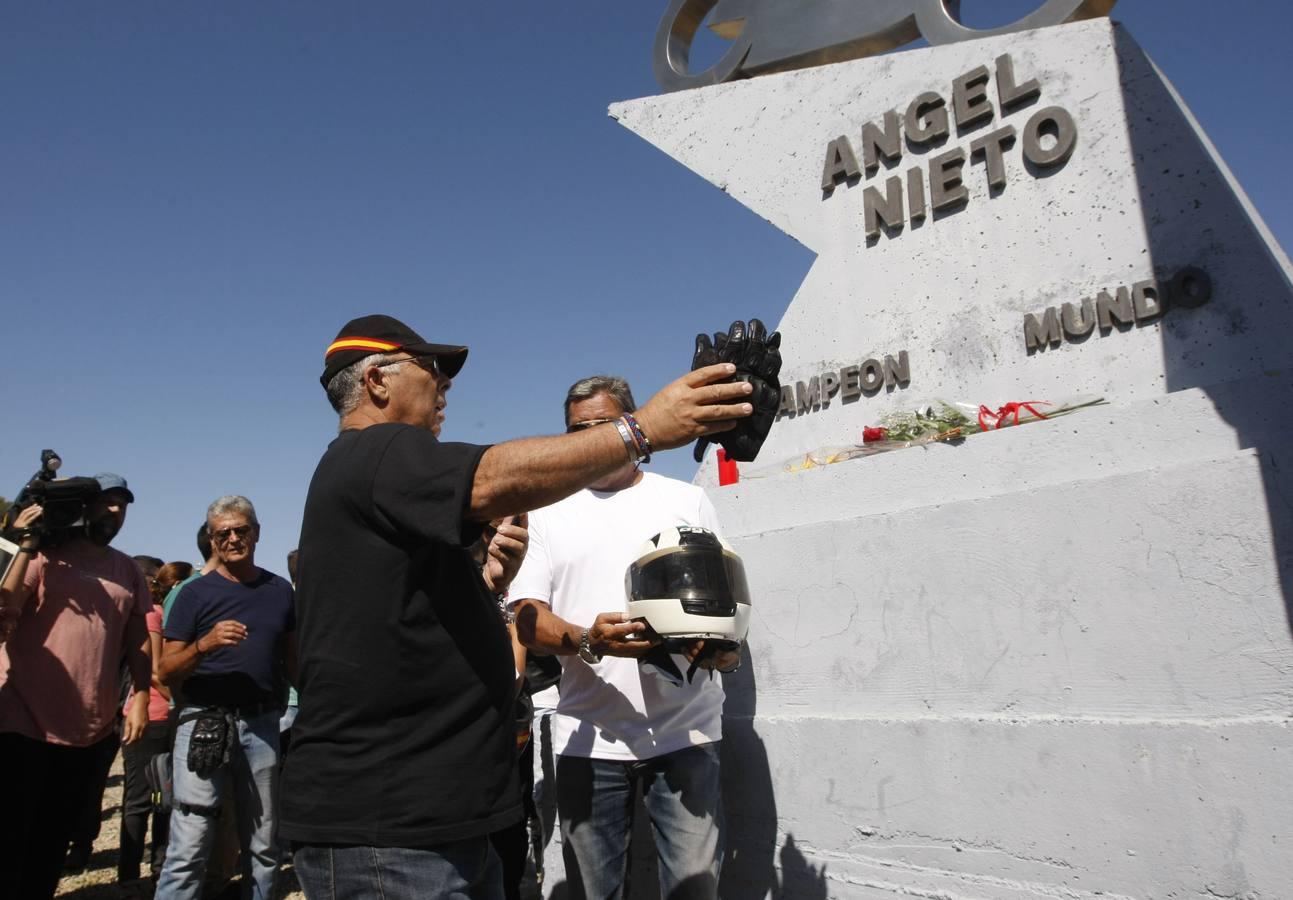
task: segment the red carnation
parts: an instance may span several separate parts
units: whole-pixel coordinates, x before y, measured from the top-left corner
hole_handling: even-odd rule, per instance
[[[879,427],[864,427],[863,432],[863,443],[870,443],[886,440],[886,429]]]

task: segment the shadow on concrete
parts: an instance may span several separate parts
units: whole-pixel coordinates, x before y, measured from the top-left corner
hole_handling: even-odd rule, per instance
[[[1207,393],[1222,418],[1234,428],[1238,449],[1255,449],[1259,454],[1269,523],[1288,628],[1293,635],[1293,457],[1289,450],[1293,420],[1285,411],[1293,407],[1293,291],[1286,260],[1256,213],[1227,182],[1225,164],[1193,131],[1187,118],[1173,114],[1180,101],[1137,43],[1120,25],[1114,32],[1140,204],[1155,276],[1162,284],[1184,266],[1198,266],[1209,274],[1212,284],[1211,300],[1197,308],[1168,308],[1158,324],[1163,346],[1167,392],[1199,387]]]
[[[724,850],[718,895],[725,900],[750,900],[754,898],[794,898],[798,900],[826,900],[825,866],[813,867],[796,845],[793,834],[787,833],[782,847],[778,850],[778,813],[769,758],[763,741],[756,728],[757,683],[755,662],[748,644],[743,647],[741,669],[724,678],[725,695],[722,752],[723,799],[725,819]]]

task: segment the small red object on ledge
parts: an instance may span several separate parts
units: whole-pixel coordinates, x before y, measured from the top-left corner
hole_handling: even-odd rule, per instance
[[[732,484],[739,482],[739,475],[737,462],[729,457],[724,449],[720,448],[717,450],[718,472],[719,482],[720,486]]]
[[[1047,401],[1035,401],[1027,401],[1006,403],[994,412],[985,406],[980,405],[978,416],[979,427],[982,431],[995,430],[1008,426],[1021,424],[1021,411],[1026,412],[1038,419],[1044,420],[1048,417],[1036,409],[1035,405],[1052,405]]]

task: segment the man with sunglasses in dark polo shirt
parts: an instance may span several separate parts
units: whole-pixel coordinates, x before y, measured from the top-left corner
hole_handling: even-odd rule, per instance
[[[401,321],[376,314],[347,322],[326,351],[322,383],[340,419],[340,433],[321,458],[308,491],[300,542],[297,605],[301,705],[284,774],[279,833],[294,844],[294,866],[307,897],[468,898],[502,898],[501,868],[487,837],[523,815],[516,777],[513,712],[516,676],[509,638],[497,602],[520,566],[528,534],[515,517],[574,493],[624,465],[729,428],[752,412],[746,383],[721,383],[736,371],[729,363],[697,369],[668,385],[639,410],[577,433],[483,446],[438,441],[449,389],[468,355],[464,346],[428,343]],[[499,520],[479,569],[470,554],[487,523]],[[642,626],[624,621],[606,624],[604,639],[624,638]]]
[[[280,855],[275,834],[279,748],[278,722],[282,711],[281,672],[295,679],[294,597],[290,583],[254,564],[260,528],[253,505],[244,497],[229,494],[214,501],[207,512],[208,531],[218,563],[213,571],[183,587],[164,625],[159,678],[181,692],[173,754],[173,799],[168,852],[155,894],[157,900],[200,899],[205,873],[224,805],[234,802],[242,854],[243,898],[272,899]]]

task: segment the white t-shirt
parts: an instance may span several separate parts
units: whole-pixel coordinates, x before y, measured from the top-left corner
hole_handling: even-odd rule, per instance
[[[547,603],[558,617],[581,627],[591,626],[599,612],[626,611],[625,572],[645,541],[672,525],[698,525],[718,532],[717,514],[702,490],[690,484],[646,472],[638,483],[617,493],[585,490],[529,515],[530,546],[523,564],[509,591],[509,600],[535,599]],[[623,760],[647,759],[694,745],[721,740],[722,676],[698,670],[691,684],[679,686],[632,659],[609,657],[592,666],[573,655],[559,657],[563,667],[559,704],[552,723],[555,752],[573,756]],[[673,657],[683,674],[690,665],[680,654]]]

